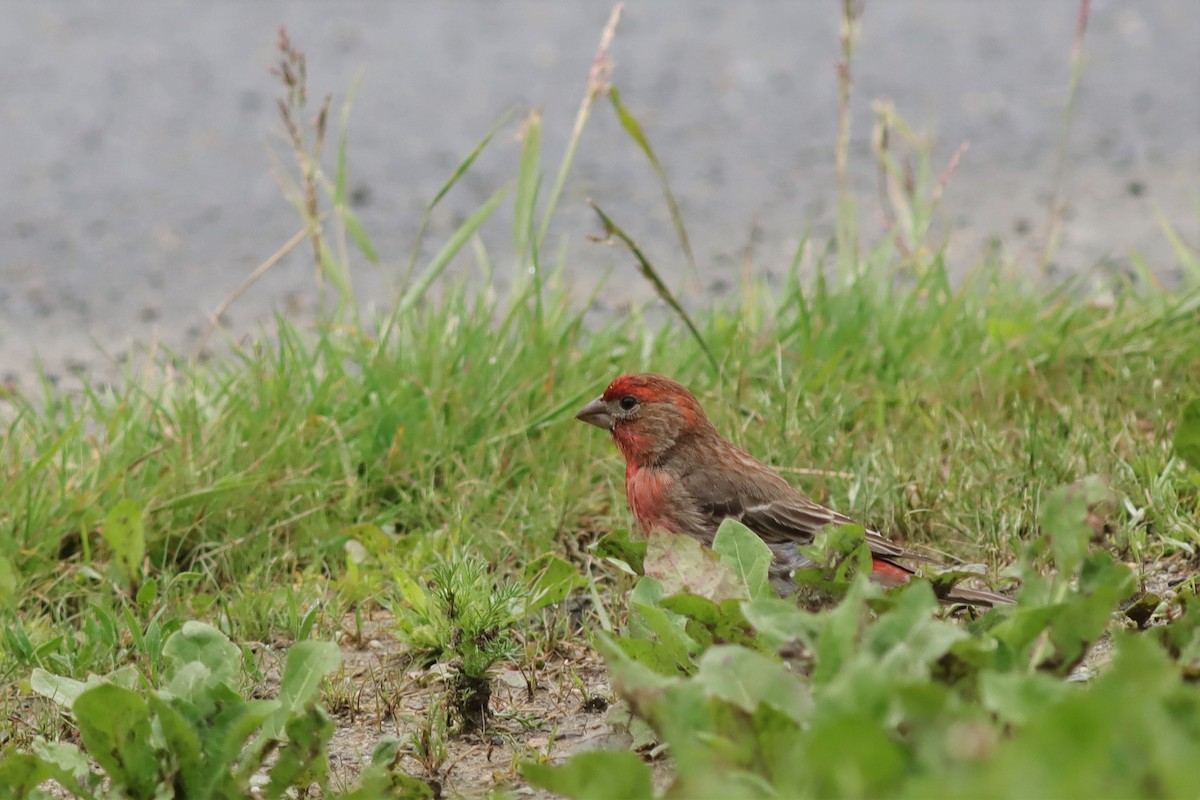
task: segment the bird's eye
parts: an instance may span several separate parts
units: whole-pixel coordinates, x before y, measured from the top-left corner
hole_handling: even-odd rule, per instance
[[[619,404],[620,408],[627,411],[632,410],[638,403],[637,398],[627,395],[620,399]]]

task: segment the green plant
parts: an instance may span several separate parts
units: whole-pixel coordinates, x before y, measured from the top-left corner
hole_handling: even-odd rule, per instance
[[[1026,582],[1017,607],[998,609],[965,623],[939,618],[931,584],[919,580],[889,595],[859,575],[850,579],[843,602],[828,611],[808,612],[774,596],[765,579],[770,553],[756,536],[732,521],[721,527],[711,556],[681,537],[653,537],[645,556],[645,575],[630,596],[629,628],[622,635],[597,637],[619,696],[670,751],[673,779],[667,797],[1060,796],[1076,793],[1173,796],[1200,779],[1200,687],[1189,680],[1200,646],[1200,623],[1191,600],[1162,635],[1117,633],[1114,667],[1091,686],[1063,680],[1109,628],[1115,610],[1135,589],[1131,572],[1104,553],[1087,553],[1090,532],[1084,521],[1094,492],[1087,484],[1056,491],[1044,507],[1042,526],[1048,547],[1030,547],[1018,570]],[[560,768],[528,763],[523,772],[532,783],[574,798],[652,797],[650,768],[628,752],[580,754]],[[1069,767],[1043,754],[1065,746],[1071,754]],[[1049,575],[1036,574],[1032,566],[1045,556],[1051,560]]]
[[[333,644],[307,641],[290,648],[276,700],[248,700],[237,690],[242,664],[242,652],[217,630],[200,622],[187,622],[162,645],[167,674],[162,685],[150,689],[142,676],[129,667],[83,683],[36,669],[30,682],[34,691],[70,711],[84,747],[40,740],[26,753],[8,753],[0,763],[0,785],[11,786],[18,796],[49,797],[35,787],[50,779],[75,796],[147,798],[166,796],[213,799],[249,795],[253,785],[261,786],[264,797],[280,798],[292,789],[325,784],[328,771],[326,747],[334,725],[316,700],[321,679],[337,668],[341,656]]]
[[[380,798],[397,798],[401,800],[432,800],[440,795],[440,783],[422,781],[412,777],[398,767],[405,754],[405,743],[396,737],[385,737],[374,748],[370,761],[361,774],[359,788],[337,796],[345,800],[376,800]]]
[[[408,580],[402,587],[406,601],[397,617],[403,639],[432,659],[448,659],[452,672],[449,684],[452,708],[467,730],[482,726],[488,716],[491,693],[489,672],[496,662],[512,659],[518,652],[512,629],[519,617],[527,593],[523,587],[512,581],[494,583],[487,562],[473,557],[465,557],[457,560],[439,563],[431,569],[427,590]]]

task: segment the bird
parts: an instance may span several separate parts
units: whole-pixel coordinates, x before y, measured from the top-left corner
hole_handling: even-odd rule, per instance
[[[626,462],[625,485],[628,505],[641,531],[647,535],[658,530],[689,536],[710,547],[720,524],[727,519],[737,520],[758,536],[774,554],[768,571],[772,585],[783,595],[797,588],[791,577],[794,571],[814,564],[799,549],[812,544],[817,533],[827,527],[854,523],[852,518],[812,501],[774,470],[720,435],[691,391],[675,380],[654,373],[623,374],[611,382],[602,394],[584,406],[575,416],[578,420],[607,430]],[[871,579],[890,588],[908,582],[917,572],[904,562],[935,560],[894,543],[875,530],[865,529],[865,542],[872,555]],[[1000,593],[955,585],[940,598],[943,603],[990,607],[1014,602]]]

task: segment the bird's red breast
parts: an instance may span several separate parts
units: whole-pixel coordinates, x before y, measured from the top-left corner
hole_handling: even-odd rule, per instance
[[[672,476],[667,472],[660,470],[640,468],[633,462],[628,462],[626,472],[626,483],[627,501],[640,529],[647,534],[653,530],[661,528],[674,533],[680,533],[670,510],[672,506],[670,499]]]

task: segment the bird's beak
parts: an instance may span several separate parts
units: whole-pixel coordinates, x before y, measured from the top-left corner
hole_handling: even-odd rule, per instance
[[[577,413],[576,419],[607,430],[611,431],[614,421],[602,396],[590,402]]]

